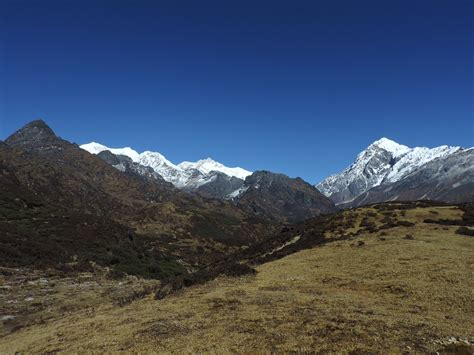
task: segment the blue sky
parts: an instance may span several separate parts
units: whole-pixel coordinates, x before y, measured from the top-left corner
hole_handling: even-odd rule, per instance
[[[157,150],[174,162],[210,157],[230,166],[240,166],[251,170],[268,169],[315,182],[342,169],[354,159],[355,155],[373,141],[383,136],[411,146],[474,145],[473,88],[473,4],[472,0],[322,1],[228,1],[59,0],[2,0],[0,6],[0,125],[0,140],[28,121],[41,117],[62,137],[78,143],[96,141],[112,147],[131,146],[138,150]]]

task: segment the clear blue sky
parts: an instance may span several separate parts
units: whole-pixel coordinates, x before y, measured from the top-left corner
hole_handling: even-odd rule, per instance
[[[175,162],[211,157],[228,165],[252,169],[266,169],[301,177],[314,183],[348,165],[360,151],[373,141],[384,136],[408,145],[434,146],[443,144],[474,146],[473,109],[473,0],[376,0],[277,1],[79,0],[0,0],[0,52],[0,140],[27,122],[42,117],[62,137],[78,143],[97,141],[112,147],[131,146],[138,150],[156,150]]]

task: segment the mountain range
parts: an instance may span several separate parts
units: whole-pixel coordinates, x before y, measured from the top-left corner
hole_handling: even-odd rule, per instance
[[[4,188],[0,192],[0,230],[3,236],[0,242],[0,256],[5,264],[13,267],[29,265],[40,267],[69,268],[72,259],[78,272],[90,262],[124,272],[149,277],[165,277],[175,271],[194,270],[219,259],[238,249],[247,247],[279,229],[282,223],[302,221],[307,218],[338,211],[333,202],[308,183],[270,172],[256,172],[250,175],[242,169],[227,168],[210,160],[174,165],[158,153],[135,154],[129,149],[114,151],[98,148],[95,155],[60,137],[43,120],[36,120],[19,129],[0,144],[0,182]],[[226,198],[209,198],[214,196],[223,196]]]
[[[142,174],[148,178],[153,176],[153,171],[160,176],[167,182],[184,191],[194,193],[204,197],[213,198],[229,201],[251,213],[270,220],[296,222],[322,214],[338,211],[332,201],[321,194],[315,187],[299,178],[293,179],[285,175],[262,170],[253,173],[239,167],[228,167],[209,158],[193,162],[183,162],[179,164],[174,164],[158,152],[147,151],[140,153],[129,147],[121,148],[110,148],[95,142],[79,146],[83,149],[100,157],[117,169],[134,173]]]
[[[433,148],[421,147],[410,148],[386,138],[381,138],[370,145],[356,157],[354,162],[340,173],[330,176],[314,186],[318,191],[305,189],[306,194],[312,194],[316,202],[309,210],[304,210],[304,214],[296,213],[292,207],[291,216],[301,215],[300,220],[315,215],[307,212],[314,207],[321,213],[331,212],[328,203],[318,195],[319,191],[335,203],[339,208],[354,207],[366,204],[395,200],[420,200],[425,199],[456,203],[474,200],[474,190],[471,186],[474,182],[474,149],[446,145]],[[140,165],[140,171],[151,173],[150,168],[167,182],[184,191],[196,193],[206,197],[230,200],[237,204],[246,204],[253,211],[259,210],[256,205],[257,191],[260,185],[261,177],[272,175],[271,182],[281,181],[281,175],[268,172],[258,172],[254,173],[238,167],[230,168],[209,158],[193,162],[183,162],[179,164],[173,164],[160,153],[150,151],[139,153],[131,148],[109,148],[101,144],[92,142],[80,146],[91,153],[100,155],[107,151],[115,154],[122,159],[130,159],[137,170]],[[293,204],[285,197],[272,200],[271,206],[267,204],[267,209],[277,205],[281,206],[278,219],[283,217],[285,208]],[[267,197],[277,195],[270,193]],[[264,194],[262,189],[258,194]]]
[[[181,191],[150,170],[145,170],[146,176],[142,175],[141,166],[130,164],[132,171],[126,172],[112,166],[102,159],[57,136],[45,122],[38,120],[26,125],[11,135],[0,146],[0,181],[3,186],[15,186],[14,190],[9,188],[0,190],[0,227],[3,236],[0,249],[2,260],[13,267],[38,262],[63,269],[65,260],[76,255],[78,266],[83,261],[93,261],[98,265],[121,270],[131,274],[150,275],[163,268],[154,266],[162,260],[169,259],[169,263],[189,270],[217,259],[234,249],[253,243],[272,231],[273,226],[231,203]],[[39,248],[32,247],[39,244],[57,252],[42,255]],[[76,239],[84,230],[89,240]]]
[[[60,137],[42,120],[36,120],[19,129],[0,144],[0,236],[1,282],[4,300],[21,302],[4,302],[2,314],[15,316],[3,318],[0,333],[13,335],[27,325],[23,339],[31,339],[30,327],[37,327],[40,334],[44,335],[44,325],[60,319],[62,323],[72,303],[79,313],[71,313],[71,329],[76,329],[79,318],[99,317],[102,325],[104,313],[94,313],[95,303],[84,301],[104,297],[98,304],[114,320],[118,311],[109,303],[124,306],[149,302],[155,304],[146,313],[159,317],[147,326],[159,324],[144,341],[161,343],[171,326],[163,331],[162,300],[172,293],[173,314],[192,300],[211,302],[196,312],[199,319],[219,311],[219,317],[212,321],[220,329],[238,334],[260,334],[261,329],[248,330],[249,319],[256,310],[268,309],[264,319],[283,309],[295,323],[294,334],[301,331],[301,317],[316,300],[321,305],[334,298],[334,308],[323,313],[329,317],[324,328],[319,328],[319,320],[312,326],[332,338],[340,318],[333,318],[341,308],[341,297],[347,301],[343,311],[355,305],[346,331],[358,339],[361,333],[353,334],[353,319],[359,319],[373,339],[373,306],[362,314],[358,303],[372,297],[376,306],[390,293],[378,332],[386,331],[386,316],[393,308],[393,304],[411,295],[411,302],[424,300],[427,306],[435,300],[443,304],[447,289],[459,285],[453,294],[466,298],[469,280],[459,273],[460,278],[427,301],[445,275],[445,268],[459,269],[459,261],[468,266],[474,211],[468,201],[474,201],[474,150],[457,147],[410,148],[384,138],[375,142],[358,155],[350,167],[316,185],[278,173],[262,170],[252,172],[239,168],[229,168],[211,159],[174,164],[157,152],[139,153],[130,148],[111,149],[96,143],[80,146]],[[429,284],[422,280],[423,293],[412,294],[420,273],[433,274]],[[119,324],[137,324],[137,314],[132,311]],[[407,309],[394,324],[404,324],[407,314],[413,314],[412,302]],[[327,286],[336,297],[321,298],[321,289]],[[295,295],[306,302],[303,307],[295,308]],[[465,324],[467,318],[451,319],[452,324]],[[404,328],[408,335],[414,333],[414,343],[420,336],[410,328]],[[394,280],[383,275],[394,275],[393,265],[397,265],[397,276]],[[235,328],[235,316],[240,317],[241,327]],[[441,202],[420,200],[438,200],[458,204],[449,206]],[[192,310],[180,318],[187,323]],[[53,343],[47,350],[58,351],[57,343]],[[439,319],[445,319],[446,310],[441,308]],[[192,285],[191,292],[175,292]],[[461,301],[463,315],[468,314],[467,307]],[[431,336],[433,327],[427,327],[425,336]],[[51,340],[48,332],[44,340],[49,347]],[[399,344],[406,349],[406,334]],[[94,331],[108,328],[83,326]],[[287,324],[278,317],[274,324]],[[312,329],[305,338],[314,339]],[[359,283],[374,275],[368,284]],[[352,279],[346,279],[348,272],[354,272]],[[240,276],[236,283],[228,276]],[[49,318],[53,309],[58,318]],[[399,334],[391,328],[387,334]],[[415,313],[415,326],[420,314]],[[250,305],[250,314],[243,310]]]
[[[220,172],[232,177],[236,177],[242,180],[253,173],[239,167],[230,168],[209,158],[200,160],[196,162],[183,162],[179,164],[174,164],[164,157],[161,153],[148,151],[140,153],[129,147],[121,148],[110,148],[98,143],[93,142],[79,146],[83,149],[93,154],[98,154],[104,151],[109,151],[116,155],[121,155],[129,157],[133,162],[153,168],[158,173],[167,181],[172,183],[179,188],[186,189],[190,186],[197,186],[206,182],[206,178],[213,172]]]
[[[291,178],[286,175],[263,170],[252,172],[239,167],[228,167],[210,158],[192,162],[186,161],[175,165],[159,152],[146,151],[141,154],[129,147],[113,148],[94,142],[78,146],[58,137],[44,121],[38,120],[26,125],[6,139],[1,147],[5,164],[9,164],[17,179],[36,195],[40,195],[45,189],[44,199],[49,200],[56,196],[61,203],[67,202],[69,208],[78,206],[85,212],[108,216],[114,219],[133,206],[135,214],[139,205],[148,209],[147,203],[173,203],[202,212],[204,206],[218,210],[221,203],[242,218],[257,217],[270,222],[298,222],[321,214],[332,213],[341,208],[394,200],[434,200],[453,203],[474,201],[474,149],[446,146],[431,148],[422,147],[410,148],[385,138],[376,141],[358,155],[353,163],[339,174],[332,175],[314,186],[299,178]]]

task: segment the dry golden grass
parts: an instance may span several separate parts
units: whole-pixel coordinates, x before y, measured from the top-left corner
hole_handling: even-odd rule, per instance
[[[457,209],[440,207],[407,210],[401,219],[417,223],[412,227],[397,227],[372,234],[363,234],[354,239],[334,242],[321,247],[298,252],[282,259],[258,266],[258,275],[239,278],[220,278],[206,284],[189,288],[160,301],[154,300],[152,296],[121,308],[107,304],[92,309],[84,309],[37,326],[21,329],[0,340],[0,353],[17,351],[36,352],[130,351],[143,352],[180,352],[337,351],[376,352],[437,351],[443,346],[436,342],[453,336],[468,339],[474,338],[474,326],[472,319],[474,312],[474,238],[455,234],[456,228],[422,223],[424,218],[460,218],[462,212]],[[354,213],[363,214],[371,209],[361,209]]]

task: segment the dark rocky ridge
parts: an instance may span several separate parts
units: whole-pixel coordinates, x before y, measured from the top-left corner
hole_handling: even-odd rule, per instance
[[[227,196],[244,185],[244,180],[231,176],[229,176],[220,172],[215,171],[210,173],[210,181],[198,187],[195,191],[203,196],[208,197],[214,198],[225,199],[229,197]]]
[[[39,119],[31,122],[26,125],[6,139],[5,143],[10,146],[17,147],[27,150],[44,151],[48,150],[61,149],[64,142],[62,139],[55,135],[53,131],[43,120]]]
[[[313,186],[300,178],[291,178],[283,174],[279,174],[266,171],[257,171],[246,178],[243,188],[246,190],[236,199],[237,204],[259,216],[275,220],[291,222],[298,222],[313,217],[338,211],[338,209],[330,199],[323,195]]]

